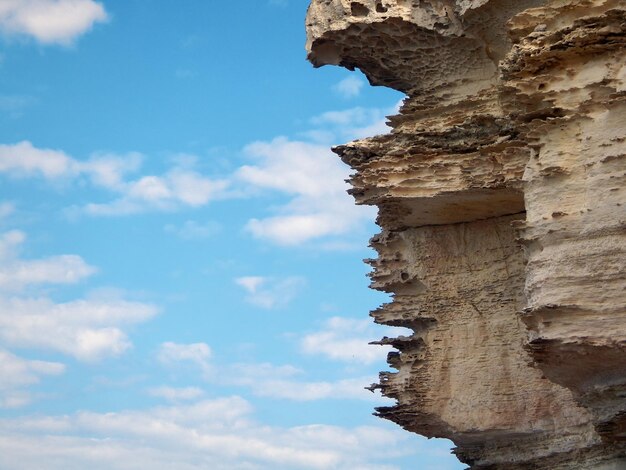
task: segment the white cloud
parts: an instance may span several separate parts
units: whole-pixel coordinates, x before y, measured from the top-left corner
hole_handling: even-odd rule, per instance
[[[95,23],[107,21],[108,17],[106,12],[101,3],[90,0],[3,0],[0,4],[0,32],[9,35],[22,35],[31,36],[41,43],[48,44],[54,43],[67,45],[72,43],[77,37],[90,30]]]
[[[202,223],[191,220],[187,220],[180,226],[178,226],[171,224],[164,226],[164,232],[175,235],[181,239],[186,241],[207,239],[219,233],[221,229],[221,225],[214,221],[210,221]]]
[[[21,117],[27,108],[34,105],[37,101],[35,97],[27,95],[0,95],[0,111],[8,114],[12,118],[17,118]],[[2,62],[0,58],[0,64]]]
[[[237,284],[244,288],[247,292],[251,294],[255,294],[260,286],[266,281],[266,278],[259,276],[246,276],[235,279],[236,284]]]
[[[7,351],[0,348],[0,408],[14,408],[28,404],[31,400],[30,394],[22,388],[26,386],[39,383],[41,376],[60,375],[65,371],[65,366],[59,363],[35,360],[29,360],[21,358]]]
[[[291,201],[278,209],[279,214],[262,219],[251,219],[247,225],[248,230],[257,238],[267,239],[280,245],[298,245],[317,238],[334,235],[343,235],[360,226],[364,221],[372,218],[373,209],[355,206],[351,197],[345,193],[348,187],[344,180],[349,176],[349,171],[326,146],[277,138],[270,142],[257,142],[246,147],[246,152],[260,162],[256,165],[245,165],[238,170],[236,177],[253,187],[281,192],[291,196]]]
[[[157,309],[153,306],[141,303],[121,300],[90,300],[84,299],[61,303],[56,303],[46,298],[0,298],[0,338],[6,344],[14,346],[39,348],[56,351],[72,356],[81,361],[96,361],[109,356],[120,356],[132,345],[122,327],[146,321],[157,313]]]
[[[157,354],[157,358],[163,365],[170,366],[176,366],[181,363],[189,363],[197,367],[206,375],[210,374],[213,369],[210,363],[212,352],[210,347],[205,343],[179,344],[171,342],[162,343]]]
[[[98,216],[111,216],[132,214],[149,210],[173,210],[183,207],[198,207],[206,205],[211,201],[223,196],[230,184],[228,180],[207,178],[192,170],[180,168],[173,168],[162,176],[148,175],[137,180],[126,183],[116,188],[118,192],[122,193],[122,197],[109,203],[100,204],[92,203],[87,205],[84,209],[87,214]]]
[[[330,155],[327,148],[303,142],[291,141],[283,137],[279,137],[270,142],[256,142],[247,146],[244,151],[253,158],[259,160],[259,164],[255,166],[249,165],[242,166],[237,173],[240,178],[255,187],[278,190],[293,195],[304,195],[312,197],[318,197],[328,192],[343,192],[347,187],[343,180],[348,176],[348,170],[337,163],[337,158]]]
[[[11,230],[11,231],[0,234],[0,261],[4,262],[4,260],[13,258],[15,257],[20,245],[24,242],[26,238],[26,234],[24,232],[17,230]]]
[[[130,470],[149,468],[155,470],[197,470],[209,468],[217,470],[274,468],[280,469],[391,470],[395,467],[386,463],[390,458],[420,454],[422,459],[434,456],[423,445],[426,441],[399,430],[375,426],[342,427],[317,424],[288,427],[269,426],[255,421],[250,403],[240,397],[227,397],[184,405],[154,408],[142,411],[131,410],[112,413],[81,412],[66,416],[42,416],[30,418],[0,420],[0,451],[5,466],[14,470],[41,468],[52,470],[75,468]],[[441,450],[437,449],[434,458],[440,457]]]
[[[124,179],[127,174],[135,172],[139,170],[143,160],[143,156],[136,152],[131,152],[123,155],[107,154],[96,154],[85,162],[74,161],[78,173],[86,174],[94,185],[110,190],[123,191],[125,187]]]
[[[233,371],[229,380],[233,383],[243,385],[254,385],[265,380],[280,380],[294,377],[303,373],[303,371],[291,365],[286,365],[278,366],[268,363],[237,363],[239,364],[228,365],[224,368]]]
[[[361,139],[377,135],[390,133],[391,129],[387,124],[387,116],[397,114],[403,101],[398,101],[392,108],[374,108],[356,107],[340,110],[329,111],[313,117],[309,122],[315,127],[304,134],[309,138],[317,141],[336,144],[357,139]]]
[[[372,393],[364,388],[376,380],[372,377],[363,377],[344,379],[337,381],[310,381],[296,379],[305,372],[291,365],[278,366],[267,363],[253,364],[235,364],[222,367],[219,380],[223,383],[232,385],[248,387],[254,395],[282,400],[298,401],[303,402],[329,399],[336,400],[354,399],[372,401],[381,401],[380,396]]]
[[[76,178],[80,176],[86,176],[96,185],[109,189],[121,189],[123,176],[128,172],[137,171],[143,158],[135,152],[124,155],[99,154],[84,162],[73,158],[61,150],[36,148],[30,141],[23,141],[16,144],[0,145],[0,173],[5,173],[12,177],[21,178],[37,176],[52,180],[63,178]]]
[[[0,220],[9,216],[14,213],[15,209],[15,205],[13,203],[4,201],[6,202],[0,202]]]
[[[18,288],[27,285],[51,283],[49,284],[70,284],[75,283],[91,275],[97,271],[94,267],[87,264],[81,257],[74,255],[62,255],[39,260],[19,260],[0,266],[0,289],[13,288]]]
[[[347,234],[350,230],[355,228],[360,219],[366,218],[355,215],[344,218],[339,210],[340,206],[329,207],[329,213],[322,212],[304,215],[290,215],[270,217],[263,219],[251,219],[247,225],[248,230],[258,238],[268,239],[280,245],[287,246],[299,245],[308,241],[326,236]],[[352,211],[352,206],[343,208],[349,215]]]
[[[19,248],[27,236],[21,231],[14,230],[0,235],[0,340],[11,346],[40,348],[62,352],[84,361],[95,361],[107,356],[118,356],[132,346],[122,327],[148,320],[157,313],[157,309],[151,305],[123,300],[117,295],[106,295],[101,292],[101,296],[58,303],[36,292],[20,296],[10,295],[11,291],[43,284],[68,284],[75,283],[95,273],[96,268],[87,264],[81,257],[74,255],[64,255],[32,260],[19,259]]]
[[[205,394],[202,389],[195,387],[176,388],[167,386],[162,386],[149,389],[148,393],[153,396],[163,398],[169,401],[178,402],[198,399]]]
[[[76,162],[60,150],[44,149],[39,149],[35,147],[28,141],[23,141],[13,145],[0,145],[0,172],[4,172],[13,176],[22,177],[40,175],[46,178],[58,178],[77,172]]]
[[[360,95],[361,91],[366,83],[362,79],[354,75],[350,75],[339,82],[332,88],[336,93],[342,97],[347,99],[354,98]]]
[[[301,351],[307,354],[317,354],[325,356],[330,359],[345,362],[368,364],[376,362],[382,362],[391,348],[368,344],[369,342],[380,339],[382,327],[376,327],[371,320],[367,319],[360,320],[341,317],[333,317],[326,321],[323,327],[320,331],[306,335],[301,339],[300,344]],[[393,328],[393,335],[410,334],[410,330]]]
[[[18,231],[10,231],[0,235],[0,290],[13,289],[20,289],[25,286],[40,284],[70,284],[75,283],[93,274],[97,271],[95,267],[88,265],[81,257],[74,255],[64,255],[34,260],[23,260],[18,258],[19,247],[26,239],[25,233]]]
[[[336,111],[328,111],[312,118],[311,119],[311,123],[315,125],[331,125],[343,128],[350,128],[361,125],[368,125],[373,122],[377,122],[382,117],[383,111],[376,108],[353,107],[348,109]]]
[[[256,382],[251,387],[251,391],[258,396],[295,401],[312,401],[328,399],[339,400],[352,399],[381,402],[381,397],[364,388],[376,381],[375,377],[369,376],[346,379],[335,381],[318,381],[314,382],[267,378]]]
[[[60,150],[38,148],[28,141],[24,141],[11,145],[0,145],[0,172],[15,178],[42,177],[52,181],[62,179],[70,180],[82,178],[87,180],[93,185],[119,194],[118,199],[105,203],[91,203],[82,208],[74,208],[74,212],[100,216],[126,215],[151,210],[173,210],[183,207],[200,207],[223,195],[231,183],[226,179],[210,179],[193,170],[192,166],[186,161],[170,169],[162,175],[146,175],[134,180],[127,180],[127,175],[140,169],[143,158],[139,153],[130,153],[125,155],[103,154],[96,154],[86,161],[77,160]]]
[[[331,131],[337,136],[336,138],[342,141],[360,139],[380,134],[386,134],[391,130],[386,123],[387,119],[386,116],[392,114],[396,114],[401,103],[400,101],[394,108],[387,109],[356,107],[342,110],[326,112],[312,118],[311,123],[316,126],[315,132]]]
[[[235,283],[243,288],[248,293],[246,300],[253,305],[266,309],[272,309],[285,307],[295,298],[302,289],[306,283],[305,279],[295,276],[280,278],[276,278],[256,276],[247,276],[235,278]]]
[[[276,365],[269,363],[212,364],[210,360],[212,355],[210,347],[204,343],[186,344],[164,343],[157,354],[157,359],[165,366],[173,370],[179,370],[184,363],[190,364],[202,372],[204,380],[216,384],[249,388],[253,395],[281,400],[302,401],[354,399],[387,403],[379,396],[364,388],[377,380],[375,376],[365,376],[334,381],[307,381],[302,379],[304,371],[292,365]],[[167,387],[160,387],[157,394],[151,390],[151,394],[173,400],[182,400],[185,393],[196,394],[198,389],[178,389]]]

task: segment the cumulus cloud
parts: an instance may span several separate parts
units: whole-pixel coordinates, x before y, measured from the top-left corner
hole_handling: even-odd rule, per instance
[[[70,284],[75,283],[93,274],[97,271],[95,267],[88,265],[81,257],[74,255],[65,255],[33,260],[23,260],[17,256],[21,245],[27,237],[23,232],[15,230],[0,234],[0,290],[7,290],[20,289],[26,286],[41,284]]]
[[[136,152],[131,152],[123,155],[119,155],[106,153],[95,154],[88,160],[84,162],[74,160],[74,173],[86,175],[95,186],[115,191],[122,192],[126,189],[125,179],[127,175],[138,171],[141,167],[143,160],[143,156]]]
[[[282,278],[277,278],[257,276],[243,276],[235,279],[235,283],[243,288],[247,293],[246,301],[258,307],[265,309],[269,309],[282,308],[288,305],[299,293],[306,284],[305,278],[294,276]]]
[[[388,109],[356,107],[338,111],[329,111],[311,119],[312,129],[302,134],[310,141],[292,140],[280,137],[268,142],[256,142],[246,146],[245,151],[257,163],[242,166],[235,174],[235,179],[244,182],[251,188],[282,193],[290,197],[290,201],[274,209],[274,213],[262,218],[253,218],[248,221],[246,228],[253,236],[284,246],[301,245],[313,240],[331,237],[343,237],[359,229],[367,221],[374,220],[375,212],[373,208],[356,206],[352,197],[346,194],[349,185],[345,182],[351,171],[328,149],[331,143],[344,141],[389,132],[385,116],[396,111],[398,106]],[[346,93],[355,93],[358,87],[356,77],[350,77],[340,88]]]
[[[217,364],[211,363],[212,351],[206,343],[180,344],[169,342],[162,344],[157,354],[157,358],[161,364],[170,369],[178,371],[185,364],[194,367],[192,374],[196,374],[195,370],[201,371],[204,380],[211,383],[248,388],[255,396],[294,401],[339,400],[354,399],[386,403],[378,394],[373,394],[364,388],[375,381],[375,376],[366,376],[330,381],[308,381],[303,377],[306,372],[290,364],[278,365],[267,363],[249,363]],[[185,399],[185,394],[200,395],[201,390],[195,388],[187,389],[179,389],[167,387],[150,390],[150,393],[173,401]]]
[[[76,178],[80,176],[86,176],[95,184],[110,189],[120,188],[124,175],[137,170],[141,164],[142,156],[136,153],[130,153],[126,155],[97,154],[87,161],[82,161],[75,159],[59,149],[44,149],[36,147],[29,141],[22,141],[15,144],[0,145],[0,172],[15,178],[40,177],[51,180],[66,178]]]
[[[341,141],[360,139],[390,132],[391,128],[386,124],[387,120],[386,115],[397,114],[401,101],[392,108],[385,109],[377,108],[354,107],[348,109],[329,111],[311,118],[311,124],[317,127],[313,130],[318,133],[323,132],[330,132],[333,137]]]
[[[40,348],[60,352],[85,361],[93,361],[108,356],[119,356],[132,345],[122,327],[148,320],[157,313],[157,309],[151,305],[114,298],[90,298],[58,303],[44,295],[29,291],[28,295],[14,295],[26,287],[34,288],[43,284],[74,284],[95,273],[96,268],[86,263],[81,257],[74,255],[55,256],[41,259],[25,260],[19,257],[19,248],[27,237],[22,231],[13,230],[0,235],[0,340],[11,346]]]
[[[291,201],[277,209],[277,214],[261,219],[254,218],[248,222],[247,228],[255,237],[269,240],[280,245],[296,245],[325,236],[344,235],[361,225],[364,221],[373,219],[373,211],[369,208],[355,206],[351,197],[346,194],[347,186],[345,180],[349,175],[349,171],[330,151],[326,145],[294,141],[283,138],[277,138],[270,142],[257,142],[246,147],[246,153],[259,162],[255,165],[244,165],[238,171],[235,177],[255,188],[278,191],[291,196]]]
[[[0,289],[15,287],[20,287],[26,285],[50,283],[57,284],[70,284],[75,283],[91,275],[96,272],[96,268],[87,264],[81,257],[74,255],[62,255],[39,260],[34,260],[30,261],[22,260],[11,262],[0,267]]]
[[[31,37],[44,44],[71,44],[76,38],[90,30],[95,23],[107,21],[108,16],[102,4],[91,0],[3,0],[0,4],[0,32],[6,35],[21,35]]]
[[[14,213],[15,209],[15,205],[13,203],[5,201],[0,203],[0,220],[9,216]]]
[[[162,398],[172,402],[179,402],[197,399],[204,395],[204,391],[202,389],[195,387],[188,387],[178,388],[166,386],[162,386],[149,389],[148,392],[151,396]]]
[[[248,387],[255,396],[302,402],[322,400],[353,400],[381,401],[380,397],[363,388],[374,381],[374,377],[361,377],[345,379],[334,381],[311,381],[303,380],[304,371],[291,365],[283,365],[279,366],[267,363],[235,364],[221,367],[220,381],[232,385]]]
[[[157,358],[163,365],[170,366],[176,366],[182,363],[187,363],[197,367],[206,375],[210,374],[213,369],[210,360],[212,356],[212,349],[205,343],[179,344],[171,342],[162,343],[157,354]]]
[[[340,96],[347,99],[354,98],[360,95],[361,91],[366,83],[362,79],[354,75],[350,75],[339,82],[332,89]]]
[[[122,197],[112,202],[102,204],[90,203],[85,208],[86,213],[93,215],[108,216],[132,214],[148,210],[172,210],[182,207],[200,207],[221,196],[229,186],[229,182],[224,179],[215,180],[204,176],[194,171],[180,168],[175,168],[160,176],[152,175],[144,176],[137,180],[126,183],[120,190]]]
[[[344,379],[336,381],[302,381],[268,378],[259,381],[255,383],[251,390],[257,396],[286,400],[305,402],[327,399],[336,400],[356,399],[357,400],[376,401],[380,402],[382,399],[364,388],[375,381],[375,377],[371,376],[363,376],[363,377]]]
[[[41,177],[51,181],[85,179],[95,187],[102,188],[117,194],[117,199],[104,203],[92,203],[80,208],[74,208],[74,212],[85,213],[97,216],[127,215],[150,210],[173,210],[182,207],[200,207],[217,198],[221,197],[229,186],[229,181],[225,179],[214,179],[201,175],[186,163],[175,166],[161,175],[145,175],[133,180],[128,178],[129,174],[136,172],[140,169],[144,157],[137,153],[130,153],[125,155],[97,154],[85,161],[78,160],[57,149],[46,149],[38,148],[28,141],[23,141],[16,144],[0,145],[0,172],[14,178]]]
[[[15,119],[21,117],[26,109],[34,105],[38,101],[35,97],[27,95],[0,95],[0,112],[4,112],[8,114],[8,116]]]
[[[134,470],[145,467],[156,470],[243,469],[336,469],[391,470],[395,468],[386,463],[389,458],[419,454],[424,458],[433,456],[423,445],[425,439],[413,437],[402,431],[378,426],[343,427],[316,424],[288,427],[269,426],[254,420],[252,404],[237,396],[199,401],[193,404],[154,408],[141,411],[130,410],[111,413],[81,412],[61,417],[42,416],[18,420],[0,419],[0,449],[4,465],[12,469],[45,468],[51,470],[75,468]],[[444,445],[434,453],[444,455]]]
[[[115,216],[126,215],[149,211],[172,211],[184,208],[198,208],[220,199],[256,196],[260,194],[280,194],[288,198],[287,202],[269,208],[265,215],[250,218],[246,224],[246,230],[255,237],[283,246],[295,246],[326,238],[328,246],[339,247],[346,246],[345,237],[360,229],[367,221],[374,221],[375,208],[355,206],[352,197],[346,194],[349,170],[329,149],[329,142],[341,136],[341,141],[388,131],[384,116],[389,110],[356,107],[350,109],[327,112],[313,118],[309,138],[324,141],[320,143],[288,139],[282,136],[270,141],[254,142],[244,148],[244,152],[252,162],[241,166],[232,174],[225,177],[208,177],[195,170],[196,157],[181,159],[162,174],[146,174],[133,178],[129,175],[140,170],[143,158],[137,152],[125,155],[97,154],[86,160],[78,160],[58,149],[38,148],[28,141],[7,145],[0,145],[0,172],[14,178],[38,177],[53,181],[78,179],[117,195],[105,202],[92,202],[80,207],[69,208],[68,215]],[[185,239],[208,237],[213,228],[189,220],[180,230],[170,225],[167,230]]]
[[[183,224],[179,226],[172,224],[167,224],[164,228],[164,232],[172,234],[183,240],[189,241],[192,240],[201,240],[213,237],[221,231],[221,226],[218,222],[212,221],[205,222],[203,223],[191,220],[187,220]]]
[[[123,327],[146,321],[157,313],[157,309],[152,305],[115,299],[107,300],[83,299],[62,303],[57,303],[45,297],[33,298],[0,297],[0,338],[4,343],[12,346],[37,348],[56,351],[72,356],[81,361],[96,361],[108,356],[119,356],[129,349],[132,345]]]
[[[46,149],[41,149],[34,147],[29,141],[23,141],[16,144],[10,145],[0,145],[0,171],[13,176],[22,177],[40,175],[46,178],[56,178],[75,173],[77,170],[76,162],[60,150]]]
[[[24,242],[26,238],[26,234],[24,232],[17,230],[12,230],[7,232],[0,234],[0,259],[4,263],[6,259],[10,259],[15,257],[20,245]]]
[[[359,320],[342,317],[332,317],[324,323],[323,328],[319,331],[305,335],[300,341],[300,348],[303,353],[314,355],[321,355],[333,360],[354,363],[371,364],[375,362],[382,362],[391,348],[368,344],[369,342],[380,339],[382,327],[378,328],[368,319]],[[393,335],[410,334],[410,330],[394,328]]]
[[[0,408],[14,408],[28,404],[31,399],[30,394],[23,388],[27,386],[39,383],[41,376],[52,376],[62,374],[65,370],[65,366],[59,363],[35,360],[28,360],[17,356],[10,352],[0,348]]]

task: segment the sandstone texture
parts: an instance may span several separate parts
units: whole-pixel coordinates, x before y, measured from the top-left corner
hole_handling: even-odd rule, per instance
[[[370,313],[377,323],[412,328],[412,336],[381,339],[397,349],[387,359],[394,372],[383,372],[376,387],[397,404],[377,410],[377,414],[421,435],[453,439],[459,459],[474,469],[626,469],[626,1],[607,0],[312,0],[307,16],[308,58],[315,66],[336,65],[363,71],[372,84],[391,87],[407,94],[399,115],[388,118],[392,132],[339,146],[333,150],[354,170],[351,193],[358,203],[378,206],[380,233],[371,239],[379,258],[372,260],[372,287],[391,294],[393,301]]]

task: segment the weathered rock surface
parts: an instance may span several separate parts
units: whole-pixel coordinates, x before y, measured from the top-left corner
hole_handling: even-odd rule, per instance
[[[351,183],[357,204],[378,205],[381,233],[371,240],[379,258],[373,260],[372,287],[392,294],[394,301],[371,313],[377,323],[412,328],[413,336],[381,340],[398,348],[388,359],[395,372],[382,372],[378,387],[398,404],[377,410],[378,414],[422,435],[453,439],[459,459],[476,469],[626,469],[626,3],[622,0],[312,0],[307,19],[309,59],[316,67],[329,64],[362,69],[372,84],[392,87],[408,94],[398,116],[389,117],[393,132],[340,146],[333,150],[355,170]]]

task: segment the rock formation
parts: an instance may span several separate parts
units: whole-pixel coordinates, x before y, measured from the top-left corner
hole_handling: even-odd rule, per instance
[[[626,469],[626,2],[617,0],[312,0],[307,16],[308,58],[316,67],[330,64],[363,71],[373,85],[389,86],[408,95],[398,115],[389,118],[391,133],[341,145],[333,150],[354,169],[351,193],[358,203],[378,206],[381,232],[370,241],[379,256],[372,264],[372,287],[392,294],[393,301],[370,313],[377,323],[412,328],[412,336],[380,340],[397,348],[387,359],[396,372],[381,372],[379,387],[384,395],[396,399],[396,405],[377,409],[377,414],[421,435],[453,439],[459,459],[474,469]]]

